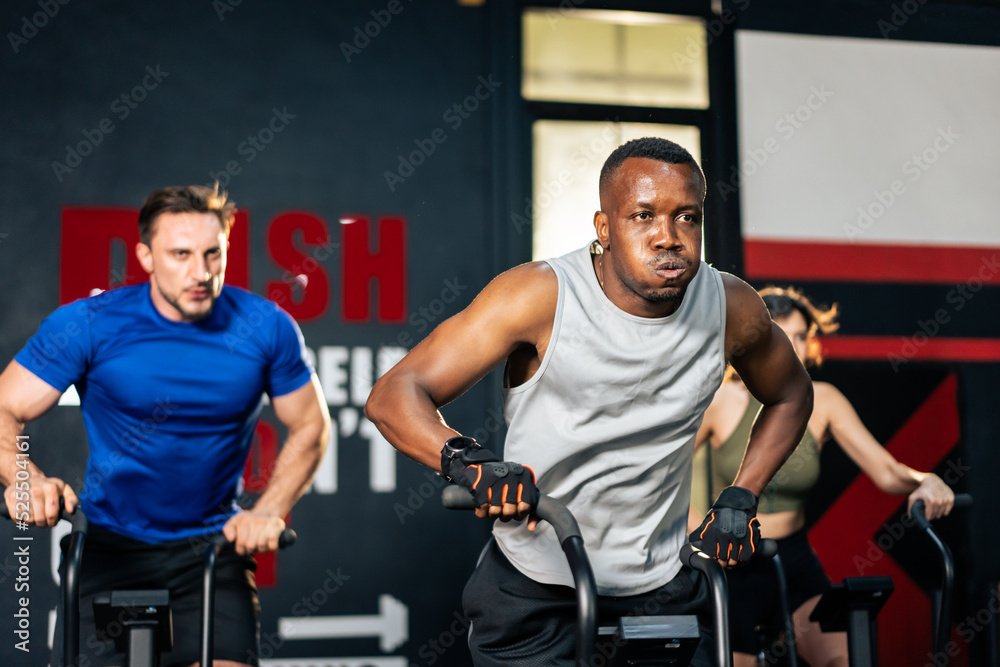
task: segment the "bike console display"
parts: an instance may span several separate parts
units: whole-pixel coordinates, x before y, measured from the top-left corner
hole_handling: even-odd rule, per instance
[[[93,604],[98,635],[102,639],[113,639],[117,650],[131,656],[136,655],[144,663],[152,657],[152,664],[157,664],[156,655],[172,648],[172,618],[170,609],[169,592],[165,590],[121,590],[96,595]]]
[[[696,616],[644,616],[622,617],[613,634],[613,641],[609,641],[603,631],[597,645],[610,644],[614,649],[614,655],[609,663],[610,667],[626,667],[674,665],[688,666],[699,644],[700,635]]]

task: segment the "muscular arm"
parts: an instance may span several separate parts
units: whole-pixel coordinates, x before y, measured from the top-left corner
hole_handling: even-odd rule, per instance
[[[813,392],[811,380],[796,356],[790,343],[780,328],[772,322],[761,299],[751,287],[737,278],[723,274],[727,303],[726,341],[731,362],[750,393],[764,405],[753,426],[746,452],[734,485],[748,489],[758,496],[801,439],[812,410]]]
[[[278,419],[289,431],[276,462],[274,471],[267,487],[255,506],[256,510],[265,511],[276,516],[285,516],[309,486],[320,463],[328,443],[330,427],[330,416],[318,379],[314,374],[309,383],[291,393],[272,399],[272,405]]]
[[[919,472],[896,460],[875,438],[864,425],[849,401],[835,386],[825,383],[818,383],[816,387],[816,399],[817,411],[830,433],[848,455],[875,483],[884,492],[899,495],[909,495],[908,510],[917,499],[924,499],[927,515],[931,518],[937,518],[950,512],[954,501],[954,494],[940,478],[932,473]]]
[[[278,420],[288,429],[288,434],[275,464],[275,468],[266,489],[252,509],[238,514],[229,520],[224,528],[225,535],[235,543],[238,553],[251,553],[278,549],[278,537],[284,528],[283,518],[309,486],[320,463],[329,439],[330,419],[327,406],[318,380],[314,374],[309,383],[288,394],[271,399]]]
[[[547,264],[531,263],[508,271],[494,279],[466,309],[441,324],[375,384],[365,407],[365,414],[395,448],[419,462],[439,471],[443,443],[459,434],[447,425],[438,409],[461,395],[521,346],[538,347],[549,338],[557,294],[557,279]]]
[[[4,498],[11,516],[23,513],[24,507],[18,512],[15,504],[19,500],[24,503],[25,495],[15,496],[24,493],[24,487],[17,485],[16,473],[23,469],[28,475],[27,483],[30,497],[31,520],[27,523],[39,526],[52,526],[59,521],[59,497],[64,496],[67,510],[72,511],[78,501],[73,490],[60,479],[46,476],[28,457],[18,457],[17,436],[22,434],[25,423],[38,418],[57,403],[61,393],[13,360],[0,375],[0,482],[6,487]]]

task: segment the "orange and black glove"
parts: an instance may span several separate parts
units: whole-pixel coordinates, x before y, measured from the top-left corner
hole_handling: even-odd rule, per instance
[[[442,471],[446,478],[468,489],[474,497],[477,506],[485,505],[500,506],[506,503],[515,504],[525,502],[533,507],[537,505],[539,494],[532,468],[515,463],[500,461],[496,455],[480,446],[474,439],[459,436],[448,441],[442,451]]]
[[[721,560],[749,561],[753,556],[761,540],[759,523],[756,517],[757,498],[750,490],[741,487],[731,486],[723,490],[701,524],[690,536],[691,541],[701,541],[700,549],[707,554]]]

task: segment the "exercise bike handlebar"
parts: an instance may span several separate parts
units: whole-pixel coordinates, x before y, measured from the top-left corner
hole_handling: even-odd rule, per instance
[[[681,547],[680,558],[683,564],[704,574],[709,582],[709,586],[713,600],[713,619],[716,630],[715,661],[717,665],[728,667],[732,665],[732,654],[730,648],[728,629],[728,581],[721,563],[715,558],[700,549],[700,541],[686,543]],[[773,558],[777,553],[777,543],[771,539],[763,538],[760,542],[753,558]]]
[[[916,500],[910,509],[910,513],[917,526],[926,531],[932,527],[930,521],[926,516],[926,510],[924,500]],[[971,507],[973,503],[973,497],[969,494],[955,494],[954,500],[953,509],[963,509]]]
[[[955,569],[954,560],[950,549],[940,538],[933,529],[930,521],[926,516],[925,502],[917,499],[912,505],[910,513],[915,523],[929,538],[937,549],[940,555],[942,571],[942,583],[940,591],[936,592],[933,599],[935,610],[933,621],[932,636],[934,655],[947,656],[946,646],[950,638],[950,627],[955,581]],[[961,509],[971,507],[974,499],[968,494],[955,494],[953,509]]]
[[[60,520],[68,521],[72,526],[73,532],[86,532],[87,528],[87,521],[86,517],[77,505],[72,513],[67,511],[63,505],[63,500],[61,497],[60,502]],[[0,502],[0,519],[10,519],[11,517],[7,507],[5,503]]]
[[[682,563],[691,567],[696,567],[689,561],[697,554],[702,554],[707,558],[711,560],[717,560],[709,554],[701,550],[701,541],[694,541],[683,544],[681,549],[680,556]],[[769,538],[762,538],[759,542],[756,550],[753,556],[754,559],[761,558],[769,559],[777,555],[777,542]]]
[[[547,495],[541,494],[535,512],[538,518],[547,522],[553,527],[557,535],[558,540],[561,545],[568,539],[572,537],[578,537],[582,539],[578,524],[570,511],[565,506]],[[451,485],[442,490],[442,503],[447,509],[470,510],[476,507],[473,496],[465,488],[455,485]]]
[[[201,665],[214,665],[214,648],[213,644],[214,628],[214,588],[215,566],[217,558],[222,549],[232,544],[224,533],[219,533],[213,537],[209,546],[205,551],[204,558],[202,605]],[[279,550],[293,545],[298,537],[292,528],[286,528],[279,537]]]
[[[542,494],[535,510],[536,516],[552,525],[565,553],[575,580],[578,597],[578,622],[577,665],[588,665],[596,639],[596,581],[585,554],[582,537],[577,522],[568,508],[552,498]],[[712,590],[716,628],[728,628],[727,581],[721,564],[714,558],[699,550],[696,544],[687,543],[682,546],[681,559],[683,563],[704,573],[708,579]],[[476,505],[472,495],[464,488],[452,485],[442,491],[442,503],[449,509],[474,509]],[[716,650],[716,664],[729,667],[732,663],[727,630],[717,633]],[[777,544],[774,540],[762,539],[755,556],[769,558],[777,554]]]
[[[88,528],[87,518],[78,505],[72,513],[65,510],[64,499],[60,496],[60,519],[71,523],[71,536],[62,589],[62,601],[64,616],[63,665],[76,665],[79,652],[79,603],[80,565]],[[11,517],[5,502],[0,502],[0,518],[10,519]]]
[[[534,513],[537,517],[552,525],[565,555],[574,579],[577,598],[577,619],[576,664],[582,666],[590,665],[597,639],[597,591],[596,580],[586,554],[583,539],[577,522],[568,508],[551,497],[541,494]],[[447,509],[470,510],[476,507],[473,496],[463,487],[453,485],[442,489],[442,503]]]
[[[278,550],[294,545],[297,539],[297,534],[292,528],[286,528],[279,537]],[[218,533],[214,538],[212,542],[213,547],[217,550],[217,552],[231,543],[223,533]]]

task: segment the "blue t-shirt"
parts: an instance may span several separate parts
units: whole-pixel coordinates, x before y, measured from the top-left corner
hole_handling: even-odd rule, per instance
[[[75,384],[79,393],[90,449],[81,504],[90,521],[114,532],[150,543],[181,539],[217,531],[236,510],[234,502],[265,394],[275,397],[297,390],[310,380],[312,370],[305,359],[303,338],[293,319],[272,302],[238,288],[224,287],[210,316],[199,322],[174,322],[163,317],[152,303],[149,283],[116,289],[60,307],[43,321],[37,333],[14,358],[18,363],[60,392]]]

